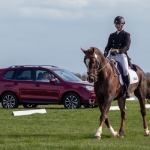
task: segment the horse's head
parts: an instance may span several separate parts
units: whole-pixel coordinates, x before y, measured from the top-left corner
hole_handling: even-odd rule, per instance
[[[81,49],[85,55],[84,60],[84,62],[87,68],[87,73],[88,77],[87,79],[90,83],[98,81],[97,80],[97,75],[100,63],[99,64],[98,56],[95,52],[95,48],[93,47],[89,48],[91,49],[85,50],[81,48]]]

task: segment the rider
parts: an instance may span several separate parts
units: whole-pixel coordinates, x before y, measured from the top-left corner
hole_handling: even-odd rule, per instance
[[[124,31],[123,27],[125,23],[125,21],[123,17],[122,16],[118,16],[114,19],[114,23],[117,30],[115,33],[110,34],[107,45],[105,48],[104,52],[104,56],[108,58],[108,59],[112,58],[119,62],[121,65],[123,69],[123,78],[126,90],[125,94],[126,98],[129,98],[130,96],[129,86],[130,84],[130,80],[128,72],[128,58],[127,52],[129,49],[131,41],[130,38],[130,34],[125,31]],[[110,51],[110,53],[108,52]],[[109,56],[108,54],[109,53]]]

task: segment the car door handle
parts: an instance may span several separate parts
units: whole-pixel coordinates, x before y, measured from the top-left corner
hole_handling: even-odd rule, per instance
[[[37,84],[34,86],[39,87],[40,87],[40,84]]]
[[[14,85],[18,85],[18,83],[16,82],[14,82]]]

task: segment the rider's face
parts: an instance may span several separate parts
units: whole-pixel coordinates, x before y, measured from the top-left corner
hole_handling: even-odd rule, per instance
[[[48,77],[48,74],[46,72],[43,77],[45,79],[49,78]]]
[[[118,30],[122,30],[124,24],[120,23],[122,24],[115,24],[116,29]]]

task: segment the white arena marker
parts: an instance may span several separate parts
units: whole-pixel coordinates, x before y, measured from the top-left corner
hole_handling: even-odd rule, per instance
[[[120,110],[118,106],[111,106],[109,110]],[[125,105],[125,109],[128,109],[126,107]]]
[[[145,106],[146,108],[150,108],[150,104],[146,104]]]
[[[125,100],[138,100],[137,97],[131,97],[127,99]]]
[[[46,110],[47,109],[34,109],[36,110],[32,110],[18,111],[14,111],[13,110],[12,115],[17,116],[29,115],[38,113],[41,114],[47,113]]]

